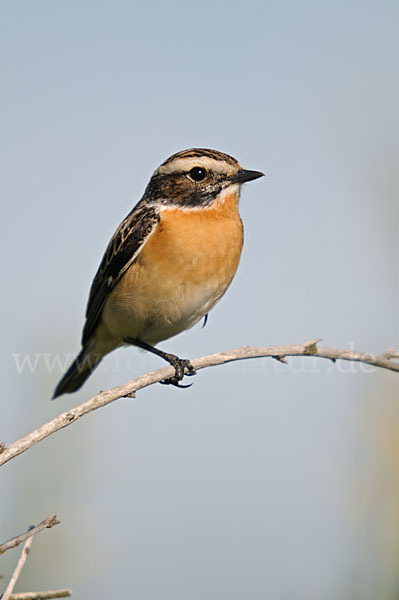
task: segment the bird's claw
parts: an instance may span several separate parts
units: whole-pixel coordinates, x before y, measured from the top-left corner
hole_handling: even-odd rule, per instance
[[[191,387],[192,384],[180,384],[186,374],[188,376],[193,376],[197,373],[195,369],[189,360],[180,358],[174,355],[168,354],[167,359],[171,366],[173,366],[175,370],[175,375],[171,377],[160,382],[165,385],[173,385],[180,388],[186,388]]]

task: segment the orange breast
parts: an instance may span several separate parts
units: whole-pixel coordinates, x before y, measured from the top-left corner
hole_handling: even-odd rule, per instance
[[[104,309],[103,320],[113,335],[120,337],[137,337],[151,344],[170,337],[195,324],[220,298],[226,290],[236,271],[240,257],[243,239],[242,224],[238,212],[238,193],[230,193],[224,197],[222,202],[215,202],[212,208],[183,210],[175,208],[162,208],[160,223],[145,244],[136,261],[123,277],[111,294]]]
[[[238,212],[236,194],[232,194],[220,208],[193,210],[166,209],[162,211],[161,222],[156,233],[149,241],[139,259],[139,263],[145,262],[147,269],[157,263],[160,273],[167,274],[172,280],[180,278],[195,285],[201,285],[212,279],[216,278],[220,284],[229,283],[234,275],[239,261],[242,245],[242,225]]]

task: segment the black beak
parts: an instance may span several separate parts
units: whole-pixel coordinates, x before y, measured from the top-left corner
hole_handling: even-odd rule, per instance
[[[232,183],[237,183],[242,184],[259,178],[264,176],[264,173],[258,171],[241,169],[241,170],[236,173],[231,179]]]

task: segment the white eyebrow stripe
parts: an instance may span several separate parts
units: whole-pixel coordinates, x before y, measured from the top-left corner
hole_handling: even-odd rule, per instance
[[[239,165],[235,166],[223,160],[217,160],[206,156],[201,157],[187,157],[177,158],[165,165],[161,165],[154,174],[170,174],[174,172],[188,172],[194,167],[201,167],[214,172],[222,174],[231,175],[239,170]]]

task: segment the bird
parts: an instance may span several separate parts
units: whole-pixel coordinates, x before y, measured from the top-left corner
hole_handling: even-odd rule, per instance
[[[173,154],[155,170],[141,199],[117,228],[108,245],[90,289],[82,338],[82,349],[56,387],[53,398],[78,390],[100,362],[103,357],[118,347],[132,345],[157,355],[174,367],[175,374],[162,382],[180,387],[189,387],[180,383],[186,375],[195,375],[195,370],[190,361],[160,350],[155,345],[190,328],[204,318],[225,293],[235,275],[240,259],[243,242],[243,228],[238,205],[242,184],[264,176],[263,172],[244,169],[235,158],[220,151],[203,148],[191,148]]]

